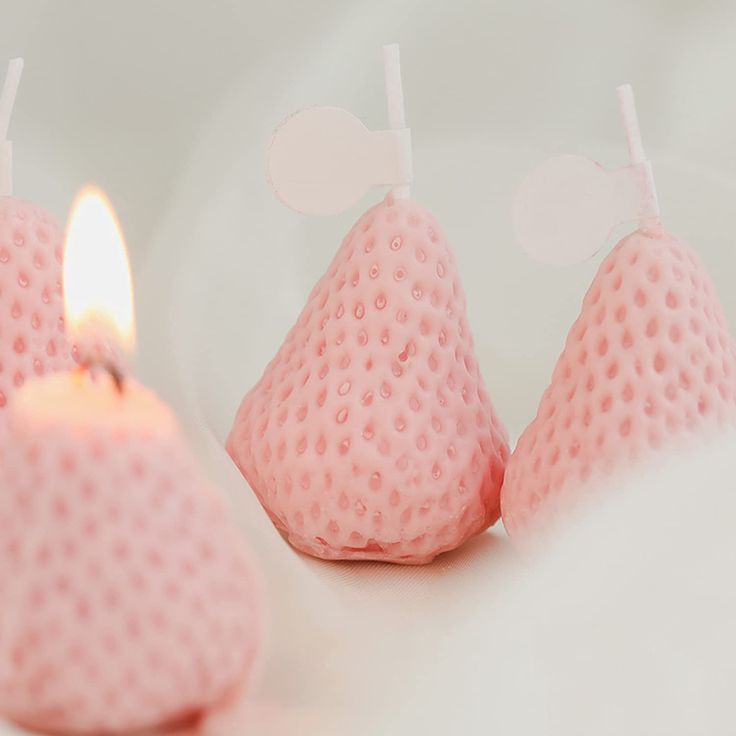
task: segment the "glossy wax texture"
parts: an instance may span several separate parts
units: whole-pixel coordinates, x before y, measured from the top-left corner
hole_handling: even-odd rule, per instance
[[[226,447],[277,526],[297,549],[325,559],[367,559],[403,563],[424,563],[487,528],[499,517],[499,493],[508,454],[506,432],[495,414],[479,371],[455,258],[435,218],[415,201],[389,197],[365,213],[348,233],[326,274],[315,286],[302,313],[257,385],[246,395],[238,412]]]
[[[173,414],[153,393],[129,379],[121,397],[106,377],[93,382],[84,374],[60,373],[27,383],[10,404],[7,437],[0,462],[0,713],[20,724],[42,732],[82,734],[126,733],[191,719],[239,690],[252,668],[260,637],[259,617],[260,595],[250,557],[182,440]]]
[[[69,369],[73,364],[71,353],[64,335],[63,308],[61,289],[62,232],[54,216],[32,203],[12,197],[0,197],[0,436],[3,430],[5,407],[15,391],[30,377],[61,369]]]
[[[584,299],[580,316],[571,330],[535,419],[524,431],[509,462],[502,492],[503,521],[510,534],[518,536],[545,526],[574,507],[614,473],[635,471],[638,464],[667,450],[684,448],[736,422],[736,350],[711,280],[693,249],[658,226],[635,232],[621,241],[604,261]]]

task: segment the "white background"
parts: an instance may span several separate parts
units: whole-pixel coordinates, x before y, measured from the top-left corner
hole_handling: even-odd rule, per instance
[[[108,190],[123,222],[136,275],[141,376],[176,405],[215,477],[229,493],[265,571],[271,600],[272,639],[253,696],[255,733],[413,733],[444,733],[461,723],[468,733],[487,733],[490,721],[511,733],[699,733],[697,724],[710,723],[709,733],[729,732],[716,696],[723,672],[712,658],[662,684],[663,673],[679,670],[667,656],[708,628],[715,614],[707,608],[655,630],[626,628],[627,654],[654,646],[651,672],[635,659],[615,683],[593,675],[612,672],[608,661],[567,658],[626,617],[601,605],[586,618],[588,598],[576,587],[564,594],[581,603],[576,635],[569,633],[570,610],[555,605],[538,620],[536,606],[569,581],[565,561],[590,557],[584,584],[591,592],[598,581],[590,548],[559,555],[514,599],[513,559],[498,528],[456,555],[418,572],[375,566],[318,565],[293,556],[271,529],[215,441],[224,437],[239,400],[273,354],[351,223],[383,193],[377,191],[342,216],[309,220],[286,210],[266,188],[262,156],[274,125],[291,111],[313,104],[345,105],[373,128],[386,127],[380,45],[401,42],[407,119],[414,138],[415,197],[436,213],[458,255],[481,364],[497,409],[515,437],[531,418],[598,261],[559,271],[533,264],[513,244],[509,214],[514,188],[537,162],[556,153],[583,153],[613,167],[625,164],[626,150],[614,90],[620,82],[632,82],[666,226],[700,250],[732,321],[736,322],[734,219],[736,152],[736,11],[732,1],[636,0],[541,2],[310,1],[306,2],[0,0],[0,59],[24,55],[26,67],[11,129],[15,150],[16,193],[44,204],[62,219],[77,188],[92,179]],[[639,554],[624,555],[598,599],[618,604],[628,593],[615,586],[639,570]],[[531,646],[546,631],[564,652]],[[676,607],[664,593],[654,612],[669,614]],[[670,592],[687,600],[687,581],[675,580]],[[525,695],[549,698],[541,710],[531,709]],[[712,651],[727,652],[734,648],[731,636]],[[494,658],[499,621],[505,643]],[[602,703],[619,704],[602,721]],[[641,556],[654,543],[641,533]],[[603,525],[609,536],[618,521]]]

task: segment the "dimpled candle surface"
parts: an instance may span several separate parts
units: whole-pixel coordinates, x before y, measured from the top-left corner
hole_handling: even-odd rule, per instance
[[[502,492],[503,522],[511,535],[521,536],[534,527],[544,526],[576,504],[597,482],[616,472],[626,471],[661,449],[693,444],[700,437],[736,423],[736,349],[710,278],[694,250],[658,226],[636,231],[621,241],[603,262],[583,302],[581,314],[573,326],[533,422],[525,429],[509,462]]]
[[[29,377],[41,375],[47,372],[72,367],[73,361],[64,333],[61,284],[62,232],[55,218],[35,204],[12,197],[0,197],[0,434],[4,423],[5,408],[12,395]]]
[[[7,435],[0,464],[0,593],[0,712],[21,724],[45,732],[91,734],[125,733],[193,718],[238,690],[249,675],[259,643],[259,592],[250,558],[215,494],[202,477],[180,435],[172,413],[151,391],[128,379],[121,396],[105,376],[94,382],[82,373],[61,373],[28,383],[10,403]]]
[[[302,313],[273,361],[239,407],[226,447],[277,526],[296,548],[325,559],[368,559],[422,564],[489,527],[499,516],[499,493],[508,451],[505,430],[495,414],[481,377],[466,316],[466,304],[454,257],[434,217],[416,202],[390,196],[364,214],[349,232],[326,274],[315,286]]]

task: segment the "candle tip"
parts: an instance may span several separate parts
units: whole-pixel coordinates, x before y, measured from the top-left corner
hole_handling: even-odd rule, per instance
[[[630,163],[634,167],[643,167],[642,211],[646,213],[641,218],[641,225],[647,224],[659,216],[659,209],[655,183],[651,166],[644,149],[632,84],[626,83],[616,87],[620,110],[627,141]]]
[[[24,63],[22,58],[19,57],[11,60],[10,59],[2,91],[0,94],[0,140],[4,140],[7,138],[9,125],[23,69]]]
[[[626,83],[616,87],[624,129],[626,134],[630,157],[630,162],[633,164],[643,163],[646,159],[642,141],[640,128],[633,90],[631,84]]]
[[[392,43],[383,45],[384,75],[389,124],[391,130],[406,130],[405,110],[400,61],[400,47],[398,43]],[[410,188],[408,184],[401,184],[393,188],[393,195],[397,198],[408,198],[410,194]]]
[[[2,91],[0,93],[0,196],[11,196],[13,192],[12,169],[12,144],[7,139],[10,122],[24,64],[22,57],[10,60]]]

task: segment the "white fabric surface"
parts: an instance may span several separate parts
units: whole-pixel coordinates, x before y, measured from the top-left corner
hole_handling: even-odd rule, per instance
[[[542,157],[563,152],[585,153],[613,167],[626,161],[613,87],[627,79],[635,86],[646,147],[653,160],[663,215],[671,230],[696,245],[712,274],[732,323],[736,323],[732,203],[736,194],[736,107],[729,93],[735,56],[731,4],[683,2],[447,3],[406,0],[310,4],[132,3],[127,11],[107,9],[120,33],[111,49],[98,3],[24,3],[1,1],[0,55],[26,54],[32,106],[14,122],[18,191],[46,202],[61,216],[80,178],[93,177],[111,189],[130,241],[137,286],[141,377],[175,405],[207,469],[221,487],[261,563],[269,598],[269,636],[260,670],[246,700],[202,726],[207,734],[535,734],[727,734],[736,731],[728,684],[734,681],[733,512],[733,438],[682,466],[662,471],[588,520],[536,562],[521,559],[498,528],[424,568],[319,563],[297,555],[281,540],[221,447],[237,404],[277,348],[350,224],[381,192],[341,216],[309,220],[286,210],[266,188],[262,152],[273,128],[289,112],[309,104],[343,104],[375,128],[385,127],[380,47],[385,41],[401,41],[408,125],[413,129],[416,197],[435,212],[455,247],[467,292],[479,356],[494,403],[514,436],[530,419],[598,260],[562,272],[530,263],[512,244],[509,213],[514,187]],[[102,84],[89,96],[54,87],[70,58],[89,84],[114,69],[114,84]],[[47,130],[50,100],[59,112],[61,129]]]

